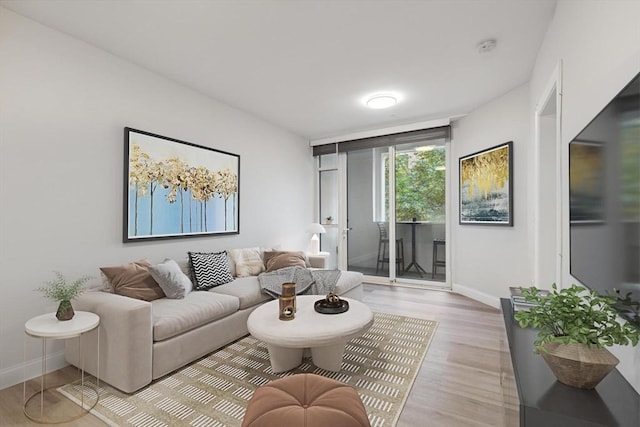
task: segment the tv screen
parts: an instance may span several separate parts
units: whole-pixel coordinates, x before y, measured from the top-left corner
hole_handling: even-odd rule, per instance
[[[584,285],[604,295],[608,294],[619,298],[616,306],[623,317],[640,327],[640,72],[569,144],[570,237],[570,273]]]

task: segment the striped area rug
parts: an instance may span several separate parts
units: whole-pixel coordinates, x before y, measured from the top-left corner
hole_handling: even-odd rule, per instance
[[[372,426],[377,427],[395,426],[437,326],[437,322],[408,317],[376,313],[374,324],[363,336],[353,339],[347,344],[340,373],[330,372],[317,368],[310,359],[304,359],[303,364],[294,370],[276,375],[271,370],[267,348],[263,343],[251,336],[247,336],[153,383],[136,393],[128,395],[101,383],[99,388],[100,400],[91,412],[111,426],[165,427],[176,426],[211,427],[240,426],[247,405],[255,389],[275,379],[299,373],[314,373],[338,380],[354,387],[362,399]],[[58,390],[71,399],[79,401],[81,387],[69,385]],[[94,399],[94,392],[87,392],[85,399]]]

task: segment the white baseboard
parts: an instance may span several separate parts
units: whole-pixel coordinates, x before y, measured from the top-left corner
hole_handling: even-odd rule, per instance
[[[36,378],[40,376],[42,371],[42,358],[33,359],[24,363],[12,366],[2,370],[0,370],[0,390],[21,383],[26,379]],[[47,355],[46,362],[46,372],[48,373],[62,368],[68,365],[65,359],[64,350]]]
[[[500,298],[495,297],[491,295],[484,293],[472,288],[454,283],[452,286],[452,291],[475,300],[493,307],[499,309],[500,307]]]

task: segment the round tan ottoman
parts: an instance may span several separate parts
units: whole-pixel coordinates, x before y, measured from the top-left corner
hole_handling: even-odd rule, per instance
[[[284,426],[303,427],[325,427],[329,426],[352,427],[371,427],[363,404],[354,388],[340,382],[314,374],[299,374],[276,380],[257,389],[249,403],[241,427],[280,427]]]

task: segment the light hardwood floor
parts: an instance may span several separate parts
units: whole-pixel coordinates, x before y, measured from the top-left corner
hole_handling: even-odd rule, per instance
[[[505,337],[501,311],[453,293],[409,288],[371,285],[365,285],[364,301],[375,311],[439,321],[438,327],[396,427],[419,426],[440,426],[444,427],[469,426],[505,426],[504,418],[505,408],[500,381],[503,341]],[[22,411],[23,392],[22,383],[0,391],[0,426],[28,426],[39,425],[28,420]],[[68,367],[48,375],[47,380],[50,384],[63,383],[76,375],[76,369]],[[91,414],[61,426],[104,426],[102,422]],[[63,398],[56,404],[56,410],[66,411],[69,403]],[[28,383],[27,393],[38,389],[39,385],[35,380]]]
[[[396,427],[419,426],[440,426],[444,427],[467,426],[506,426],[501,383],[501,348],[506,348],[503,342],[506,338],[502,316],[499,310],[454,293],[397,287],[366,285],[364,301],[375,311],[415,317],[439,321],[438,327]]]

